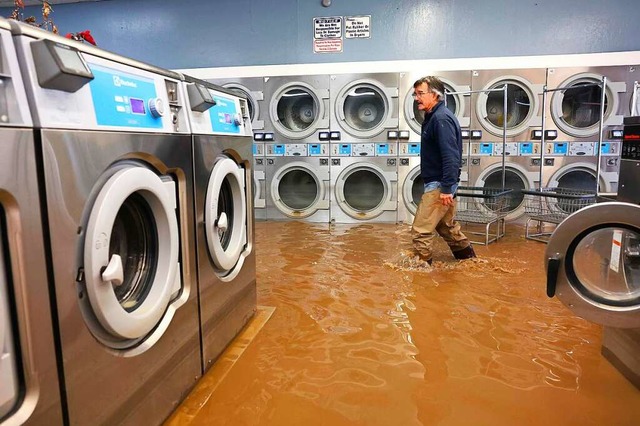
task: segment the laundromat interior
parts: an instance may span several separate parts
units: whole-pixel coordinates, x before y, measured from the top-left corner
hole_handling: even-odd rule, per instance
[[[639,425],[640,417],[640,9],[636,1],[311,0],[0,0],[0,425],[569,425]],[[437,234],[429,263],[413,247],[412,225],[426,188],[421,162],[427,125],[414,82],[435,75],[444,84],[440,109],[456,120],[462,142],[454,214],[477,256],[461,260]]]

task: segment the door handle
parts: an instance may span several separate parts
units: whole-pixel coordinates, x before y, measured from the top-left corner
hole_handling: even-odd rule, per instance
[[[547,259],[547,284],[546,293],[549,298],[554,298],[556,289],[558,275],[561,263],[561,258],[559,254],[555,254],[555,255]]]

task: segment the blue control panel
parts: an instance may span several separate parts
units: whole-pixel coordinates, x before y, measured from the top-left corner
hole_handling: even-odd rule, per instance
[[[533,153],[533,144],[531,143],[521,143],[520,146],[520,155],[532,155]]]
[[[224,97],[219,95],[213,95],[215,105],[209,109],[213,131],[218,133],[233,134],[240,134],[240,127],[236,124],[235,119],[238,113],[235,101],[231,98]]]
[[[339,147],[339,154],[342,155],[351,155],[351,145],[349,144],[340,144]]]
[[[148,128],[155,129],[163,127],[162,118],[154,117],[149,110],[148,101],[157,98],[154,80],[132,75],[113,69],[92,64],[88,64],[94,76],[93,80],[89,82],[97,125],[139,128]]]
[[[257,144],[253,144],[252,149],[253,147],[253,155],[255,156],[259,154],[258,150],[258,146]]]
[[[408,145],[408,153],[410,154],[414,154],[419,155],[420,153],[420,144],[416,144],[412,143]]]
[[[321,145],[317,144],[310,144],[308,147],[309,152],[308,150],[310,156],[321,155]]]
[[[611,144],[609,143],[603,142],[601,148],[601,154],[610,154],[611,152]]]
[[[389,153],[389,145],[387,144],[376,144],[376,155],[388,155]]]
[[[480,146],[480,150],[479,154],[488,155],[492,155],[493,151],[493,144],[491,143],[481,143]]]
[[[568,147],[568,143],[564,142],[557,142],[553,144],[553,154],[562,155],[566,155],[567,153]]]

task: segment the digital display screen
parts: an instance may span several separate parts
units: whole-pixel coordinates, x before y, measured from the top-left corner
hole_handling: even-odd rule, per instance
[[[79,52],[54,44],[53,47],[58,57],[62,63],[64,67],[68,69],[69,71],[78,74],[85,75],[90,72],[85,65],[81,57]]]
[[[145,108],[144,101],[140,99],[130,98],[131,112],[135,114],[145,114]]]

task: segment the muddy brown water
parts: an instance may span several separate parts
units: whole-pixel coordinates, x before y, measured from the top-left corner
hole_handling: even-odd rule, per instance
[[[486,247],[475,245],[478,261],[455,262],[444,243],[438,241],[433,269],[409,256],[410,238],[408,226],[376,224],[326,226],[297,222],[262,222],[256,224],[258,304],[276,307],[276,311],[212,395],[208,395],[191,424],[204,425],[640,425],[640,393],[600,355],[602,328],[575,316],[557,300],[546,298],[543,265],[544,244],[525,240],[521,227],[507,227],[507,237]]]

